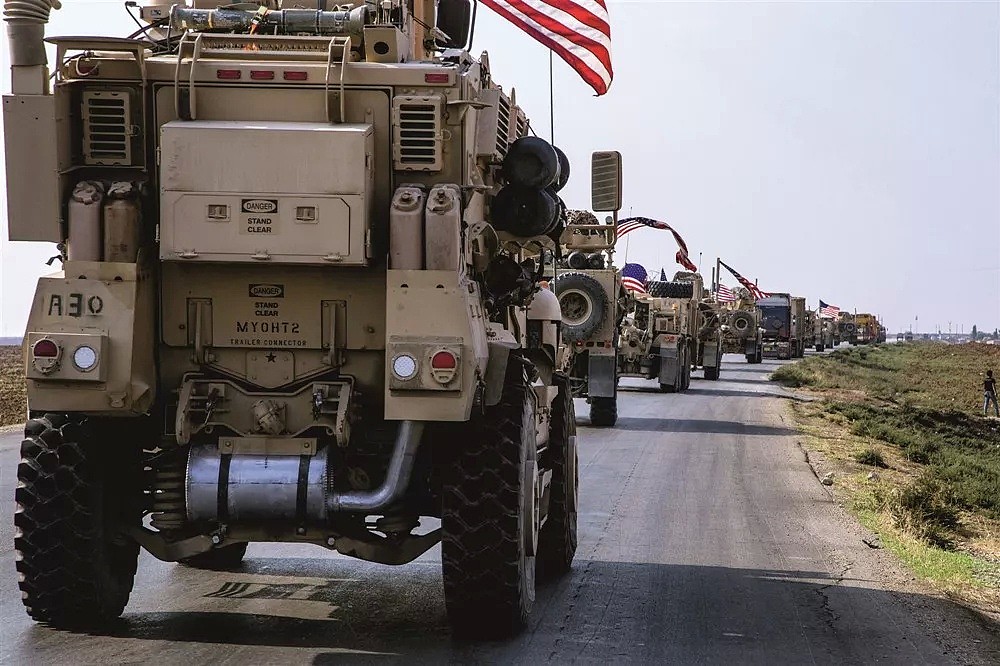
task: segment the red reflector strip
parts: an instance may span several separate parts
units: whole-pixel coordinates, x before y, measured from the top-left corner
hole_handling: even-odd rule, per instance
[[[275,78],[275,74],[273,71],[261,70],[251,70],[250,75],[251,80],[272,80]]]
[[[241,78],[242,72],[236,69],[218,69],[217,72],[217,78],[227,80],[236,80]]]
[[[425,83],[448,83],[450,80],[450,75],[447,73],[426,73],[424,76]]]
[[[58,356],[58,347],[52,340],[40,340],[33,345],[33,356],[41,358],[53,358]]]
[[[283,71],[283,79],[287,81],[304,81],[308,79],[308,73],[305,71]]]

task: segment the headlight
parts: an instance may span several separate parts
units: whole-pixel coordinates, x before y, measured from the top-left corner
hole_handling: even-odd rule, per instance
[[[392,372],[399,380],[408,380],[413,378],[417,373],[418,368],[416,358],[407,354],[400,354],[392,359]]]
[[[97,364],[98,358],[97,353],[92,347],[85,345],[78,346],[73,354],[73,362],[77,369],[85,372],[93,369]]]

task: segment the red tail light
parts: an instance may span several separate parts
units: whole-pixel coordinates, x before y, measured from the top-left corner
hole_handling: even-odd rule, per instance
[[[242,72],[237,69],[218,69],[217,72],[217,78],[227,80],[236,80],[241,78]]]
[[[47,339],[42,339],[35,343],[32,349],[33,356],[36,358],[56,358],[59,354],[59,348],[54,341]]]
[[[457,359],[451,352],[445,351],[440,351],[435,353],[431,361],[431,368],[438,370],[448,370],[455,369],[457,365]]]
[[[263,70],[251,70],[250,75],[251,80],[272,80],[275,78],[275,74],[273,71]]]
[[[425,83],[448,83],[450,80],[450,75],[446,73],[426,73],[424,76]]]
[[[308,79],[308,75],[307,71],[283,71],[283,79],[287,81],[304,81]]]

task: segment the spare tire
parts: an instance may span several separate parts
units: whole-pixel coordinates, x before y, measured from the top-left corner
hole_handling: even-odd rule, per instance
[[[651,296],[662,298],[693,298],[694,292],[694,283],[683,281],[670,282],[658,281],[650,281],[647,286],[647,290]]]
[[[856,329],[856,325],[853,323],[846,323],[844,326],[845,330],[849,333],[853,333]]]
[[[519,186],[537,189],[543,189],[558,181],[560,174],[560,160],[555,148],[548,142],[538,137],[529,136],[518,139],[510,145],[502,163],[502,175],[507,182]]]
[[[555,292],[559,300],[562,316],[562,324],[561,328],[563,340],[570,342],[582,341],[593,335],[605,321],[608,304],[607,296],[600,282],[590,275],[579,273],[565,273],[558,276],[555,282]]]
[[[491,221],[495,228],[522,237],[531,237],[545,235],[557,223],[558,207],[556,199],[546,191],[512,185],[504,188],[494,197],[491,208]]]
[[[731,328],[739,338],[744,339],[748,337],[754,332],[755,324],[755,319],[752,313],[745,311],[739,310],[733,312],[730,317],[730,324]]]
[[[564,152],[558,147],[553,145],[552,147],[557,155],[559,166],[559,175],[549,187],[555,192],[558,192],[564,188],[568,182],[570,175],[570,163],[568,158]]]

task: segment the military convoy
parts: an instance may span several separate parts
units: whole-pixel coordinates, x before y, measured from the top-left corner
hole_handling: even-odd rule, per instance
[[[129,599],[140,545],[158,558],[198,566],[233,566],[254,540],[308,543],[374,562],[403,565],[441,542],[445,598],[450,621],[460,633],[510,634],[525,625],[535,600],[535,581],[568,571],[576,550],[577,482],[576,424],[570,379],[558,365],[562,316],[557,295],[539,284],[558,252],[565,215],[557,193],[570,177],[565,154],[530,133],[527,115],[493,78],[488,58],[467,53],[471,8],[469,0],[346,2],[324,9],[281,9],[269,3],[146,1],[144,38],[58,37],[52,87],[43,38],[52,0],[6,0],[14,92],[4,98],[10,239],[59,242],[62,268],[38,282],[25,340],[29,416],[18,473],[15,549],[23,601],[31,617],[60,626],[119,616]],[[620,208],[620,166],[614,155],[597,155],[596,188]],[[426,517],[441,519],[439,529],[420,529]]]
[[[724,307],[706,294],[700,274],[682,272],[630,296],[613,261],[616,213],[621,209],[621,155],[605,151],[592,155],[592,209],[614,214],[603,224],[591,213],[568,212],[558,194],[571,175],[565,153],[532,133],[527,115],[493,78],[487,54],[474,59],[467,50],[473,17],[471,0],[359,1],[303,10],[266,2],[145,0],[139,38],[57,37],[51,78],[43,38],[53,0],[5,0],[14,86],[4,102],[10,240],[57,242],[61,268],[37,284],[24,342],[29,414],[18,471],[15,548],[22,599],[32,618],[58,626],[105,622],[121,614],[131,593],[140,546],[161,560],[213,568],[239,565],[251,541],[311,544],[377,563],[404,565],[441,542],[445,605],[457,633],[508,636],[525,626],[534,605],[536,581],[568,572],[577,547],[578,471],[574,396],[589,399],[593,425],[616,423],[618,377],[654,378],[665,392],[684,391],[696,366],[717,380],[723,352],[741,353],[753,364],[770,348],[781,358],[802,354],[806,321],[803,303],[784,294]],[[426,518],[440,519],[440,528],[421,528]]]

